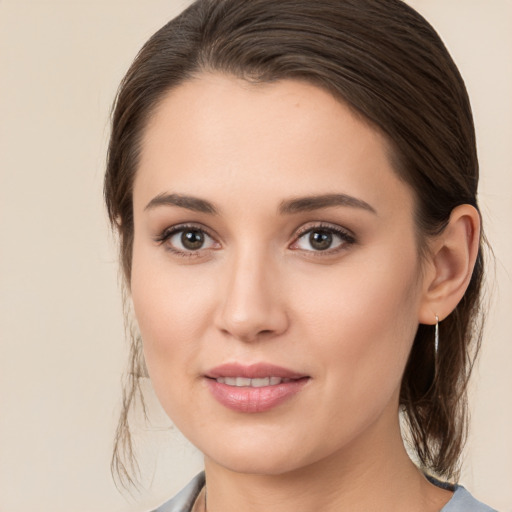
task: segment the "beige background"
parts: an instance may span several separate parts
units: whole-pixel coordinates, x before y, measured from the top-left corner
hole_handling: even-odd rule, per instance
[[[117,84],[139,47],[153,32],[188,3],[184,0],[0,0],[0,512],[52,511],[103,512],[147,510],[178,490],[200,467],[200,456],[172,431],[155,403],[153,430],[140,423],[135,433],[145,447],[141,466],[146,467],[149,490],[132,498],[118,494],[109,475],[110,446],[119,405],[119,384],[126,357],[116,273],[115,250],[107,229],[101,194],[109,109]],[[496,252],[496,289],[472,396],[473,427],[462,480],[476,495],[504,512],[512,512],[512,345],[510,322],[512,301],[512,4],[510,0],[410,0],[440,31],[466,78],[475,111],[482,170],[481,200],[487,232]]]

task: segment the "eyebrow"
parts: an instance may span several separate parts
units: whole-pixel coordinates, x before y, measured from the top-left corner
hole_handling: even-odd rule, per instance
[[[153,198],[146,206],[144,210],[150,210],[160,206],[176,206],[196,212],[217,215],[218,211],[213,204],[208,201],[196,197],[178,194],[174,194],[162,193]]]
[[[377,214],[376,210],[371,205],[360,199],[344,194],[326,194],[322,195],[318,195],[295,198],[281,202],[279,209],[280,214],[292,214],[307,211],[311,211],[331,207],[342,206],[362,209],[372,213]]]
[[[362,200],[346,194],[325,194],[321,195],[307,196],[282,201],[278,209],[280,214],[291,214],[339,206],[349,207],[362,209],[370,212],[376,214],[376,210],[370,205]],[[178,194],[162,193],[153,198],[146,206],[144,210],[150,210],[160,206],[176,206],[196,212],[217,215],[219,210],[209,201],[196,197]]]

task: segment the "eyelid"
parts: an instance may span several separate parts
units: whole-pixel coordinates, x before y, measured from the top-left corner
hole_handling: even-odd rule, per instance
[[[313,231],[316,229],[320,230],[321,229],[336,232],[351,238],[355,240],[355,236],[353,232],[347,228],[341,226],[337,224],[324,221],[313,221],[305,224],[300,227],[296,230],[296,238],[302,236],[306,233]]]
[[[319,222],[308,223],[299,228],[296,233],[293,241],[289,246],[289,248],[311,254],[317,257],[332,255],[347,248],[347,247],[356,243],[357,241],[356,237],[352,231],[338,225],[321,221]],[[293,245],[297,244],[300,239],[309,233],[313,232],[316,230],[321,230],[329,232],[341,238],[343,242],[340,246],[322,251],[309,250],[297,248],[293,248]]]
[[[188,230],[195,230],[200,231],[215,242],[215,244],[220,245],[216,236],[212,234],[208,228],[199,223],[191,222],[193,223],[182,223],[170,226],[167,227],[158,234],[154,239],[155,242],[160,245],[164,245],[171,237],[178,233]],[[185,257],[199,257],[203,251],[204,252],[217,249],[219,247],[213,247],[201,248],[195,251],[189,250],[184,251],[166,244],[165,249],[178,256]]]
[[[310,254],[316,257],[327,256],[335,254],[345,249],[357,242],[355,235],[352,231],[339,225],[322,221],[310,222],[301,226],[296,232],[292,242],[288,246],[288,248]],[[163,245],[174,235],[188,229],[201,231],[208,237],[213,240],[216,247],[211,247],[201,248],[197,250],[181,250],[178,248],[167,245],[166,250],[179,256],[186,257],[197,257],[206,252],[219,249],[222,245],[219,241],[219,237],[213,234],[210,229],[200,223],[194,222],[186,222],[166,227],[153,239],[158,245]],[[329,232],[340,238],[342,242],[340,245],[332,249],[320,250],[310,250],[293,247],[302,237],[316,230],[321,230]]]

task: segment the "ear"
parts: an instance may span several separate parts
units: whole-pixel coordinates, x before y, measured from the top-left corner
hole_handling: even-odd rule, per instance
[[[464,295],[470,281],[478,252],[480,237],[480,216],[477,210],[471,205],[465,204],[457,207],[451,212],[449,223],[440,235],[433,240],[430,245],[430,254],[424,276],[423,296],[419,313],[419,322],[425,324],[436,324],[436,314],[441,320],[447,317],[455,308]]]

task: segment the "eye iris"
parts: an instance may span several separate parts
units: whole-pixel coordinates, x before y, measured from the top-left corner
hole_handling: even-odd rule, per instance
[[[195,230],[189,230],[183,232],[181,236],[181,242],[183,246],[187,249],[192,250],[196,250],[201,248],[204,243],[204,235],[201,231]]]
[[[319,251],[328,249],[332,245],[333,237],[332,233],[325,231],[312,231],[309,236],[309,241],[311,245],[314,249]]]

